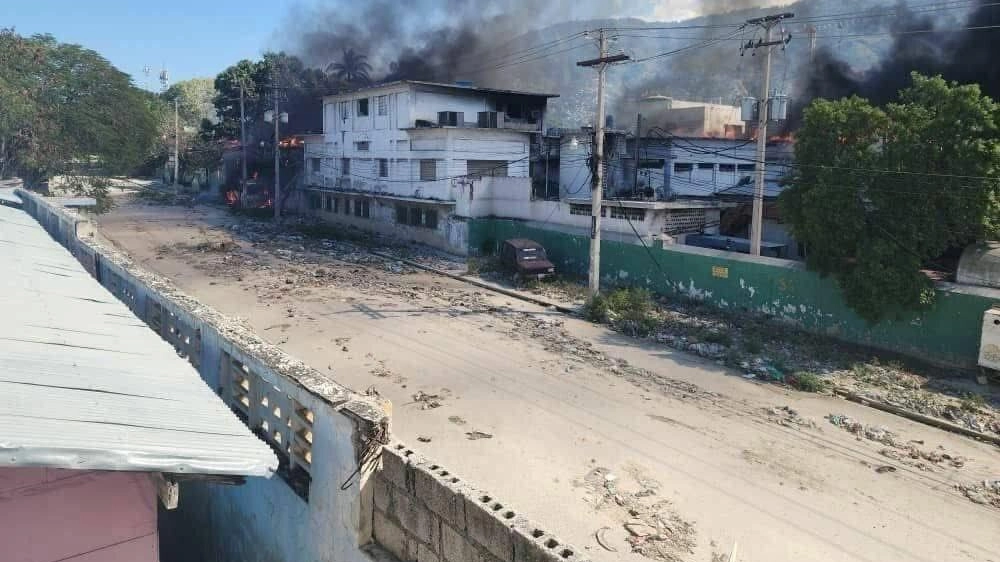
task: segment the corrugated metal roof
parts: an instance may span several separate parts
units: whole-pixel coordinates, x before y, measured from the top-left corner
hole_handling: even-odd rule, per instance
[[[4,310],[0,322],[0,466],[41,466],[65,468],[229,475],[270,476],[279,465],[274,452],[239,420],[210,389],[191,366],[100,284],[29,215],[18,209],[0,206],[0,306]]]

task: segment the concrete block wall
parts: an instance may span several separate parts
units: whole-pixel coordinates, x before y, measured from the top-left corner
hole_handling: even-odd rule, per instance
[[[373,535],[376,542],[399,559],[406,562],[585,562],[586,558],[583,552],[553,535],[548,528],[532,521],[501,499],[486,491],[480,489],[401,443],[393,443],[382,448],[381,469],[373,475]]]

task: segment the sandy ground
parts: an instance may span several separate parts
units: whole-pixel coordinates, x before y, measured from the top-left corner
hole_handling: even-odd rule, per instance
[[[801,393],[749,381],[709,361],[625,337],[604,328],[444,278],[353,255],[345,260],[267,244],[252,244],[223,227],[235,220],[217,209],[144,206],[126,203],[100,219],[101,233],[146,266],[173,279],[183,289],[226,314],[245,318],[262,336],[346,385],[361,391],[372,386],[394,403],[393,434],[583,550],[592,560],[725,560],[736,543],[739,561],[770,561],[1000,560],[1000,506],[972,502],[957,487],[1000,478],[1000,451],[996,448],[836,398]],[[838,427],[824,417],[838,413],[852,418]]]

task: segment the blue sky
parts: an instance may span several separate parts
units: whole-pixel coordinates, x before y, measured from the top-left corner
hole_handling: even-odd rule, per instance
[[[272,45],[277,22],[285,16],[287,8],[279,0],[173,0],[159,1],[121,0],[7,0],[0,14],[0,27],[14,27],[21,35],[49,32],[62,42],[78,43],[99,52],[120,69],[132,75],[137,85],[144,86],[143,66],[148,65],[152,70],[149,80],[152,88],[156,88],[159,69],[166,66],[172,81],[201,76],[212,77],[227,66],[242,58],[255,58]]]

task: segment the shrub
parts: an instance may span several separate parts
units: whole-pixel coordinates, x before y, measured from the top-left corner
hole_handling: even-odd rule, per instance
[[[821,377],[815,373],[802,371],[795,373],[792,382],[793,386],[799,390],[806,392],[820,392],[826,388],[826,381]]]

